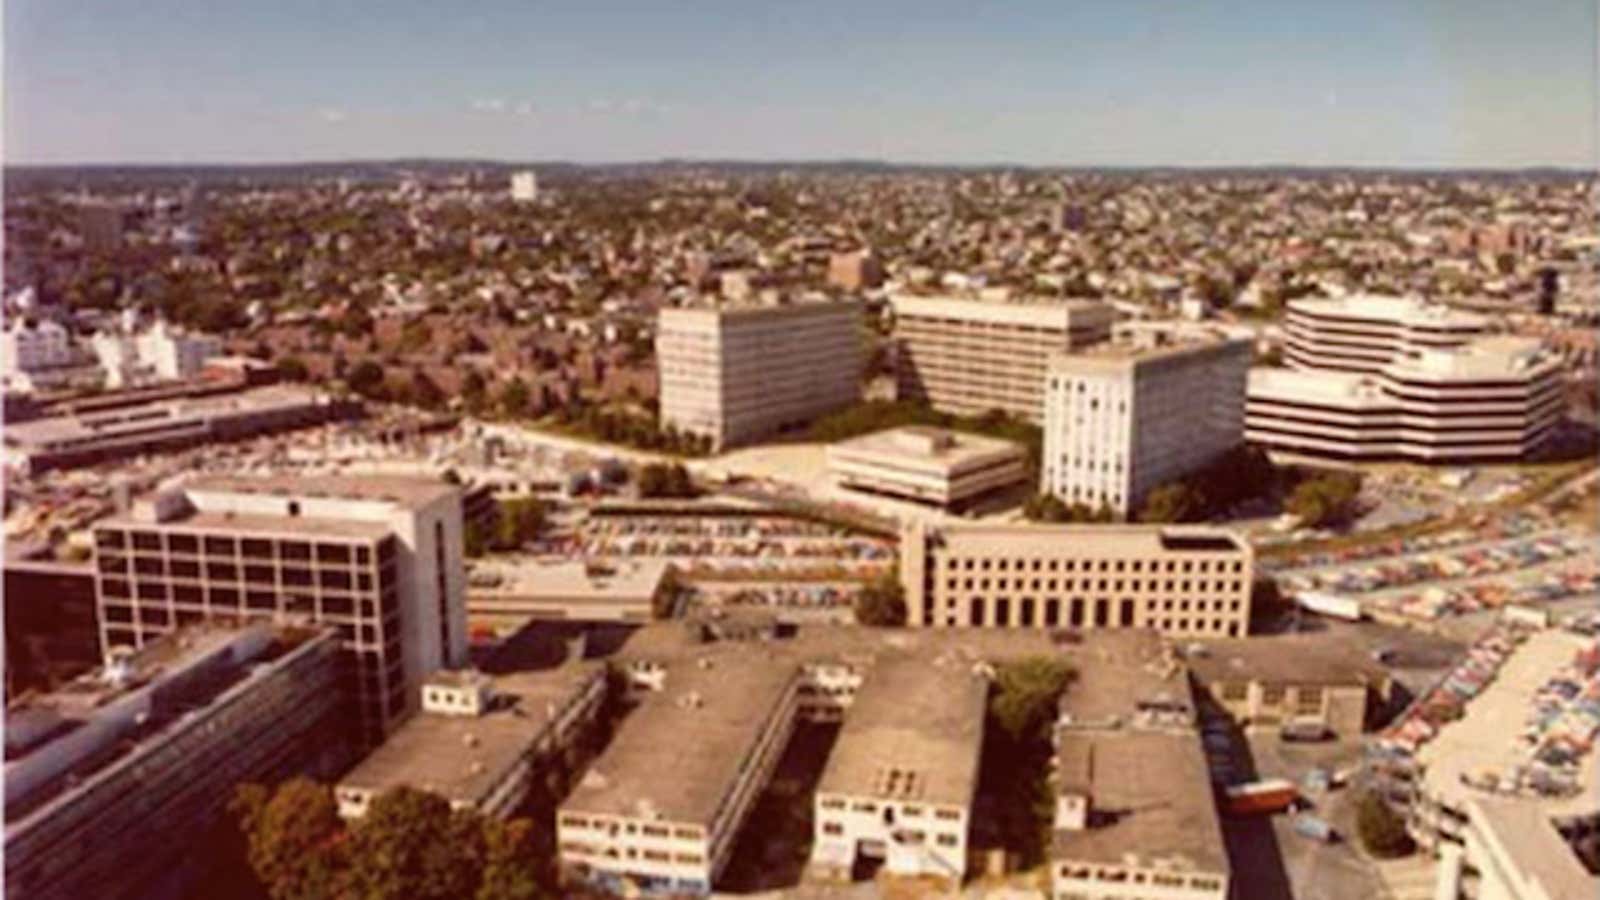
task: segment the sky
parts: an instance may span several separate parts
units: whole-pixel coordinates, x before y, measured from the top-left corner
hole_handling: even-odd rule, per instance
[[[1069,165],[1331,165],[1441,167],[1596,166],[1600,79],[1596,0],[1122,0],[1118,2],[889,0],[638,0],[634,2],[254,0],[4,0],[3,156],[7,163],[151,163],[264,162],[425,157],[594,162],[680,158],[770,160],[877,159],[911,163]]]

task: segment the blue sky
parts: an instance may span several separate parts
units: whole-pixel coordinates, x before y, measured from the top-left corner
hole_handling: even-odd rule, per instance
[[[9,162],[219,162],[441,156],[528,160],[616,161],[667,157],[767,159],[877,158],[911,162],[1146,165],[1321,164],[1440,166],[1595,165],[1598,32],[1594,0],[1248,0],[943,2],[656,0],[633,2],[443,2],[11,0],[4,7],[4,152]]]

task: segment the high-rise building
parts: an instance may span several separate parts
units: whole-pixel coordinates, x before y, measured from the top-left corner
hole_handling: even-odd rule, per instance
[[[1125,518],[1138,510],[1151,489],[1196,471],[1243,442],[1245,389],[1252,353],[1252,342],[1210,329],[1194,328],[1141,330],[1072,354],[1052,355],[1045,386],[1044,444],[1040,488],[1067,503],[1109,509]]]
[[[1284,320],[1285,335],[1284,360],[1289,368],[1376,374],[1390,363],[1421,351],[1457,348],[1488,331],[1484,318],[1413,298],[1370,295],[1351,295],[1337,298],[1305,298],[1289,301]]]
[[[1043,421],[1043,392],[1048,358],[1054,353],[1072,351],[1109,338],[1115,313],[1108,305],[1090,301],[990,301],[973,298],[899,295],[890,298],[895,320],[894,337],[898,349],[897,392],[902,399],[921,400],[944,412],[973,415],[999,410],[1036,424]]]
[[[731,305],[663,309],[659,317],[656,342],[660,387],[660,413],[663,426],[708,438],[718,448],[754,441],[856,403],[860,395],[860,375],[864,362],[862,306],[849,300],[768,305]]]
[[[537,177],[533,171],[521,171],[511,174],[510,191],[512,200],[519,202],[532,202],[536,200],[538,195]]]
[[[347,762],[348,744],[337,739],[339,662],[337,637],[328,629],[277,628],[265,624],[183,628],[132,651],[109,654],[107,665],[48,693],[28,696],[6,710],[5,815],[5,896],[68,900],[87,897],[123,899],[180,896],[203,877],[206,861],[191,852],[224,813],[238,783],[275,782],[297,774],[324,776]]]
[[[376,744],[415,707],[423,679],[434,670],[465,665],[466,653],[461,489],[445,482],[393,477],[302,477],[246,478],[207,476],[136,501],[130,510],[98,522],[94,528],[98,610],[103,648],[137,647],[183,626],[219,617],[259,617],[286,623],[316,623],[333,627],[340,637],[346,688],[344,717],[365,744]]]
[[[1248,543],[1229,530],[1204,526],[1153,526],[1005,525],[963,522],[931,526],[919,522],[908,525],[902,535],[900,572],[910,627],[1103,628],[1146,628],[1181,637],[1237,637],[1248,633],[1254,555]]]

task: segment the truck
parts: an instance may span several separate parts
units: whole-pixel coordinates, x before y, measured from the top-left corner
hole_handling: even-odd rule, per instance
[[[1300,608],[1322,615],[1349,621],[1359,621],[1362,617],[1362,608],[1360,602],[1351,597],[1321,592],[1304,591],[1296,594],[1296,601]]]
[[[1261,780],[1230,786],[1224,790],[1223,803],[1224,811],[1232,815],[1241,816],[1281,813],[1289,809],[1299,800],[1299,788],[1290,780],[1279,778]]]

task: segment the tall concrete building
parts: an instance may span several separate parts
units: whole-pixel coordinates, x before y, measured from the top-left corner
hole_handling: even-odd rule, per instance
[[[346,688],[344,718],[364,744],[376,744],[415,707],[423,679],[437,669],[461,667],[466,663],[465,583],[460,488],[438,481],[377,476],[369,477],[198,478],[137,501],[130,510],[100,521],[94,528],[97,602],[103,648],[137,647],[183,626],[220,617],[263,618],[286,623],[316,623],[332,626],[340,637]]]
[[[901,398],[925,401],[944,412],[972,415],[998,410],[1034,423],[1043,422],[1043,393],[1048,359],[1055,353],[1076,350],[1109,338],[1115,312],[1105,304],[1089,301],[993,301],[974,298],[898,295],[890,298],[895,321],[894,336],[898,351],[897,391]]]
[[[1254,555],[1248,543],[1229,530],[1204,526],[1151,526],[999,525],[961,522],[932,526],[914,522],[902,533],[900,574],[911,627],[1102,628],[1146,628],[1181,637],[1240,637],[1248,632]]]
[[[1045,385],[1044,445],[1040,489],[1069,503],[1108,508],[1125,518],[1138,510],[1151,489],[1196,471],[1243,442],[1245,393],[1253,342],[1209,329],[1162,328],[1132,332],[1074,354],[1052,355]]]
[[[111,655],[105,668],[88,673],[49,693],[28,695],[6,711],[5,812],[5,896],[49,900],[159,898],[185,895],[202,880],[208,861],[191,852],[223,814],[237,784],[249,781],[272,783],[297,774],[324,776],[344,764],[343,742],[335,740],[339,670],[337,639],[330,631],[258,625],[184,628],[132,652]]]
[[[706,437],[718,448],[754,441],[855,403],[860,397],[859,382],[864,360],[862,307],[854,301],[802,302],[783,305],[731,305],[664,309],[660,312],[656,342],[660,387],[660,413],[663,426]]]

